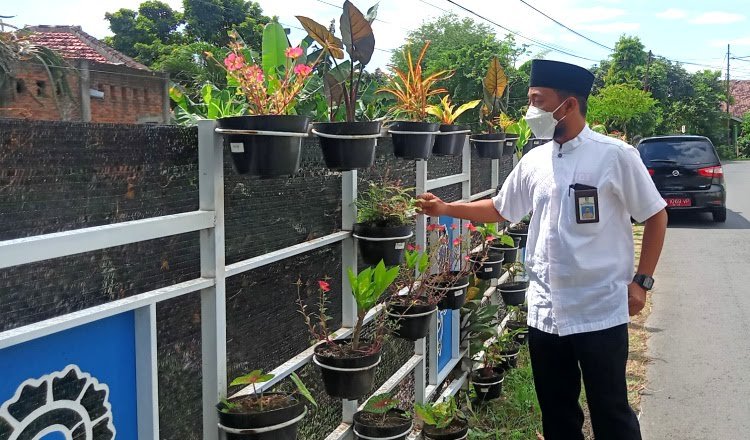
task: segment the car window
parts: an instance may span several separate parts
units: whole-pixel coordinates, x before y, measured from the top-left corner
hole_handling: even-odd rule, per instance
[[[660,140],[641,142],[638,149],[644,161],[648,162],[655,161],[671,161],[681,164],[708,164],[717,163],[718,159],[712,145],[704,140],[696,139],[676,139],[672,140],[668,139]]]

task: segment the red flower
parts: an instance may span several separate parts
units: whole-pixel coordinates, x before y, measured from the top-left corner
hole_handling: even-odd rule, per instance
[[[225,67],[226,65],[227,70],[232,71],[238,70],[242,68],[245,63],[244,59],[241,55],[239,56],[234,53],[229,53],[224,61]]]
[[[263,82],[264,78],[264,74],[262,70],[259,66],[255,65],[250,65],[245,71],[245,78],[249,81],[254,81],[259,83]]]
[[[293,48],[290,47],[285,50],[285,56],[288,58],[295,59],[299,57],[303,54],[303,50],[301,47],[297,47]]]
[[[318,281],[319,287],[323,292],[328,292],[330,291],[330,287],[328,282],[321,280]]]
[[[462,242],[461,238],[455,238],[453,241],[453,245],[456,246],[460,246]]]
[[[307,76],[311,73],[312,69],[311,67],[305,64],[299,64],[294,67],[294,73],[299,76],[303,77],[303,78]]]
[[[485,240],[488,242],[491,242],[495,240],[495,237],[491,235],[488,235]]]
[[[408,244],[406,247],[407,250],[409,251],[413,251],[415,250],[415,246],[412,244]]]
[[[426,228],[427,231],[434,231],[438,229],[438,225],[436,224],[429,224]]]
[[[470,221],[467,225],[468,230],[472,232],[476,232],[477,230],[477,229]]]
[[[457,225],[458,224],[454,223],[452,224],[451,225],[451,230],[455,230],[457,229]]]

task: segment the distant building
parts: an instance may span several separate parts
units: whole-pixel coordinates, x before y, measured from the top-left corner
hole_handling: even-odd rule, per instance
[[[730,80],[730,93],[733,98],[733,102],[730,107],[730,112],[732,116],[741,119],[746,113],[750,112],[750,80]]]
[[[43,66],[28,61],[18,68],[15,74],[15,84],[9,87],[0,106],[0,116],[37,119],[116,123],[170,123],[170,112],[168,91],[169,85],[168,76],[161,72],[156,72],[115,50],[81,30],[80,26],[51,26],[42,25],[25,28],[34,32],[29,39],[57,52],[71,64],[67,79],[71,92],[70,96],[64,96],[51,84]],[[54,94],[58,97],[59,107],[55,105]]]

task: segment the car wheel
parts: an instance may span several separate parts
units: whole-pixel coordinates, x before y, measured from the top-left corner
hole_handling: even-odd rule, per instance
[[[727,212],[725,207],[712,212],[714,222],[718,222],[722,223],[726,221],[727,213]]]

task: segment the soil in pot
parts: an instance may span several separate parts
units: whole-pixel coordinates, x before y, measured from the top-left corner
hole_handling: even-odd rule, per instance
[[[403,121],[399,121],[390,126],[390,130],[392,137],[394,148],[394,155],[400,158],[414,160],[427,160],[431,156],[433,147],[435,143],[440,124],[434,123]]]
[[[441,134],[437,136],[432,152],[433,155],[438,156],[461,156],[463,149],[468,133],[461,133],[462,131],[466,131],[467,127],[455,125],[448,125],[444,124],[439,127]],[[446,134],[444,133],[459,132],[455,134]]]
[[[324,135],[341,136],[366,135],[380,135],[382,121],[365,121],[363,122],[348,122],[316,123],[313,128],[319,132],[318,137],[323,155],[327,168],[337,171],[344,171],[368,168],[374,164],[377,138],[355,139],[343,139],[328,137]]]
[[[426,301],[419,301],[413,304],[410,299],[405,297],[397,297],[388,305],[387,312],[390,319],[395,320],[398,328],[394,331],[394,335],[400,338],[415,341],[425,337],[429,332],[429,326],[432,315],[437,311],[437,305],[433,304],[427,304]]]
[[[479,254],[470,254],[469,261],[474,264],[475,274],[476,277],[483,280],[487,280],[499,278],[502,274],[503,257],[496,254],[493,255],[489,254],[483,257]]]
[[[510,306],[518,306],[524,303],[527,289],[528,289],[528,281],[518,281],[514,282],[509,282],[499,285],[498,288],[502,297],[504,304]]]
[[[243,134],[225,135],[225,143],[230,149],[235,169],[240,174],[263,177],[276,177],[293,175],[298,171],[299,167],[303,137],[247,135]],[[293,115],[261,115],[257,116],[239,116],[217,119],[218,128],[229,129],[274,131],[278,132],[307,133],[308,117]]]
[[[483,402],[499,398],[502,392],[502,385],[504,378],[504,374],[505,370],[501,367],[495,367],[490,370],[482,369],[476,371],[472,373],[472,381],[478,402]]]
[[[424,425],[423,434],[426,439],[437,440],[461,440],[467,438],[469,426],[467,421],[460,419],[455,419],[449,426],[441,429],[438,429],[430,425]]]
[[[458,310],[465,304],[467,289],[469,285],[469,277],[457,271],[454,271],[449,274],[437,275],[427,282],[431,288],[443,295],[438,305],[438,310]]]
[[[320,344],[315,349],[314,361],[321,369],[324,386],[327,394],[334,397],[352,400],[360,398],[370,392],[374,382],[376,366],[380,361],[380,350],[373,352],[367,352],[368,346],[365,342],[358,353],[351,350],[351,339],[333,341],[336,345],[346,347],[343,351],[331,347],[327,344]]]
[[[503,146],[505,137],[505,133],[495,133],[489,134],[472,135],[471,140],[472,144],[476,147],[477,153],[480,158],[491,159],[501,159],[503,152]]]
[[[382,259],[387,267],[400,265],[403,259],[406,242],[412,235],[412,228],[410,225],[394,226],[386,226],[380,227],[358,223],[353,226],[353,232],[358,241],[359,252],[362,259],[365,264],[371,266],[376,266]]]
[[[523,345],[528,342],[528,327],[526,322],[518,321],[507,321],[506,328],[511,332],[522,330],[515,335],[515,340],[518,344]]]
[[[413,425],[411,417],[403,411],[398,409],[393,409],[384,415],[371,413],[362,411],[355,413],[353,417],[355,435],[360,439],[359,434],[369,438],[379,439],[382,438],[388,439],[399,440],[406,439],[410,433]]]
[[[301,416],[304,412],[305,405],[289,394],[277,393],[265,393],[262,397],[256,395],[242,396],[228,401],[234,406],[228,407],[223,401],[217,405],[220,424],[226,428],[235,429],[243,429],[264,428],[282,424]],[[299,421],[292,425],[271,431],[255,434],[251,433],[241,434],[227,433],[227,439],[232,440],[296,440]],[[263,405],[263,411],[259,410],[261,401]]]

